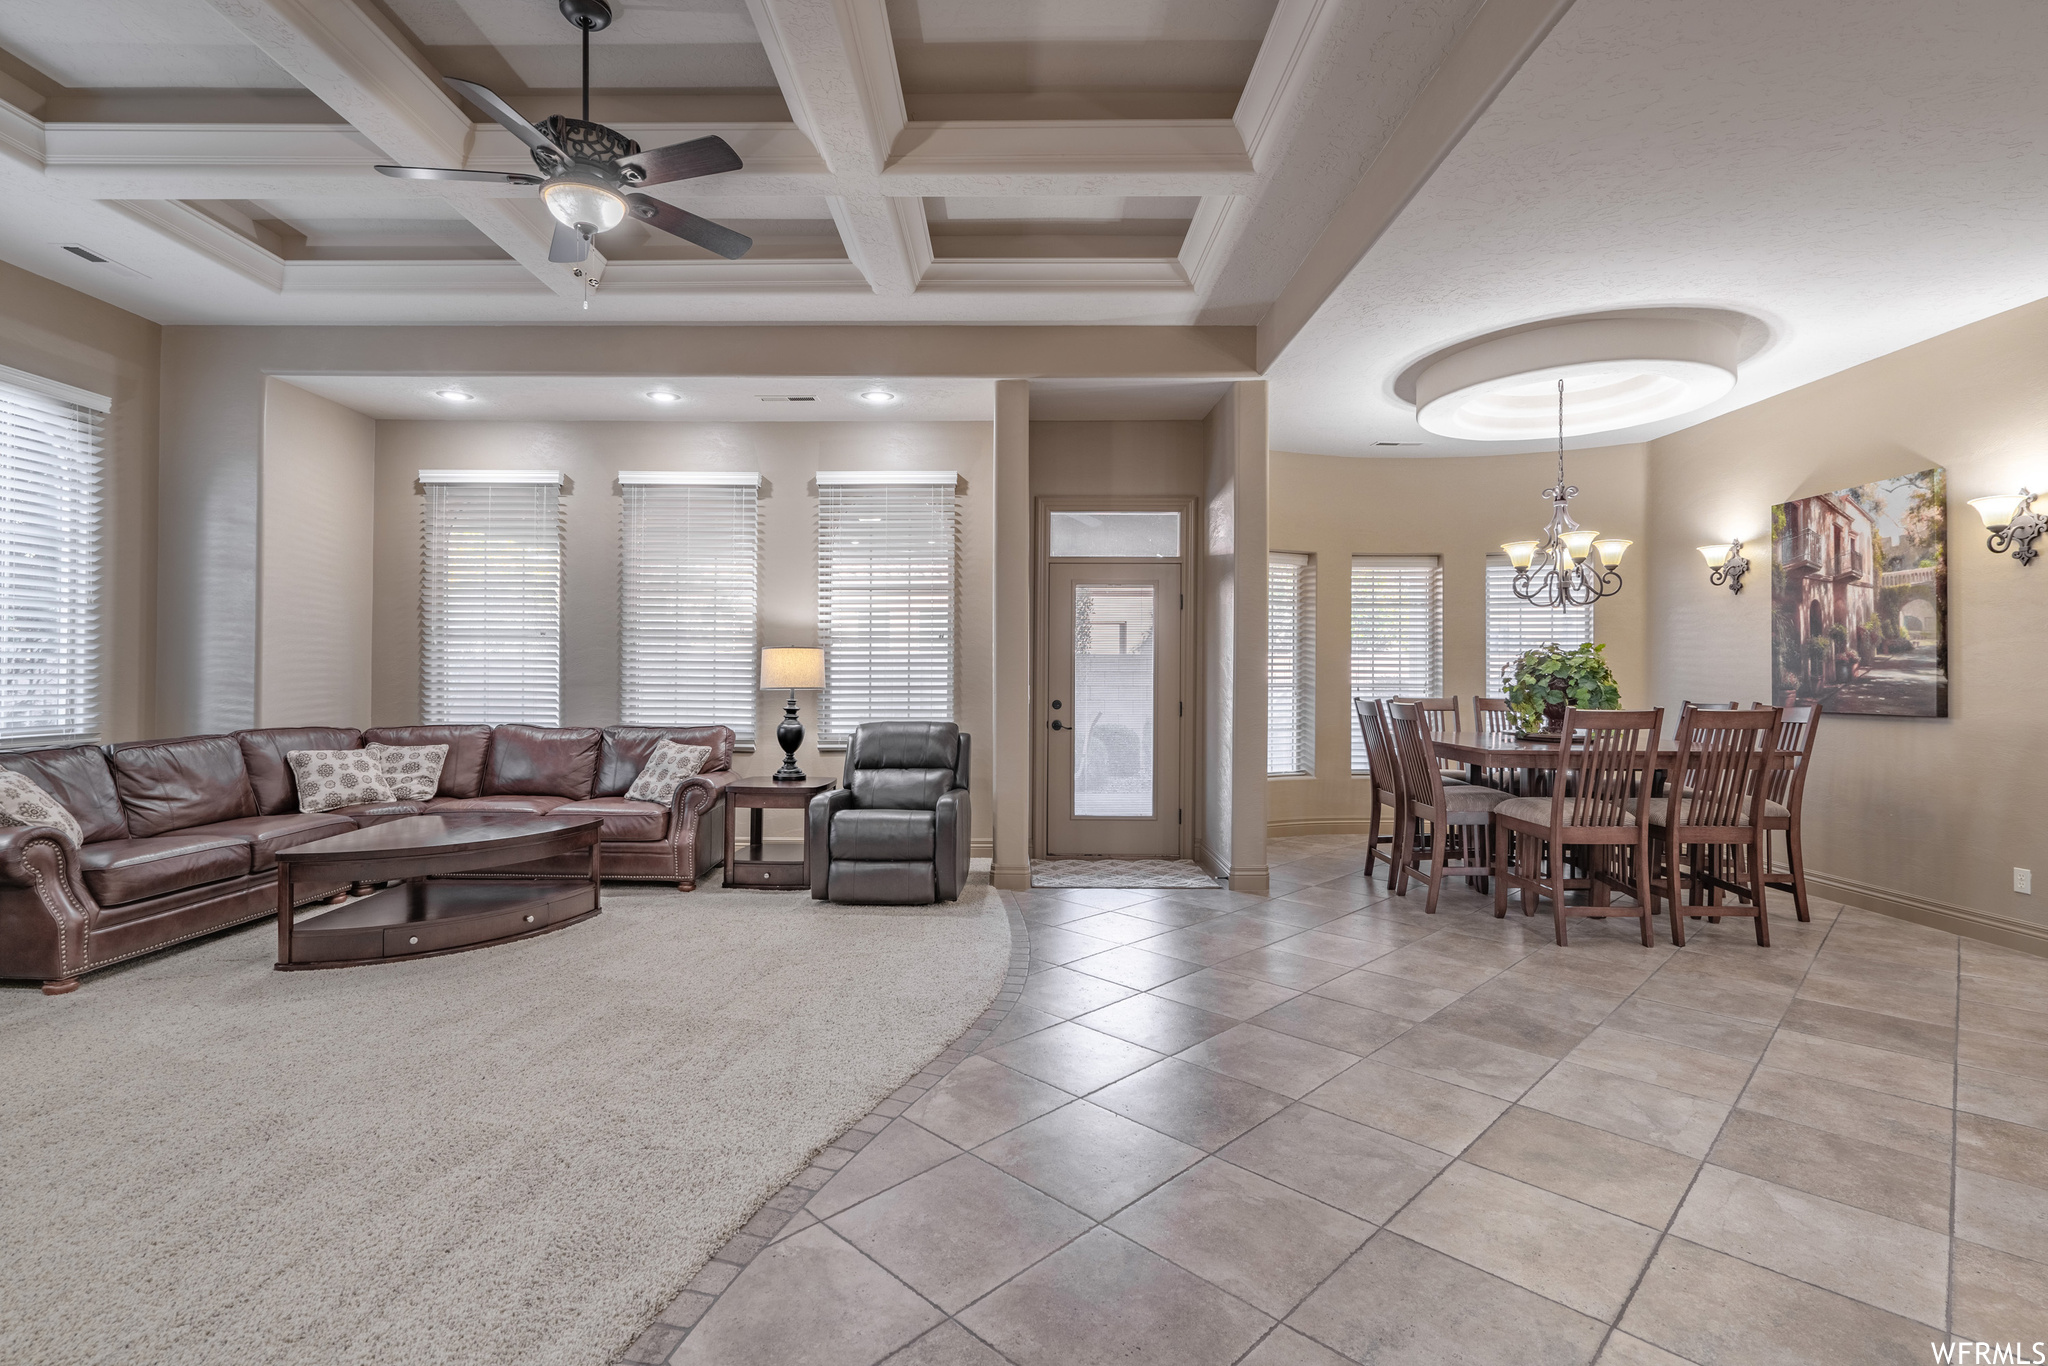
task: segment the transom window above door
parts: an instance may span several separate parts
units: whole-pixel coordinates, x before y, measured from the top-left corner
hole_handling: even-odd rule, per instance
[[[1177,511],[1053,511],[1049,513],[1049,558],[1177,558],[1181,553],[1181,514]]]

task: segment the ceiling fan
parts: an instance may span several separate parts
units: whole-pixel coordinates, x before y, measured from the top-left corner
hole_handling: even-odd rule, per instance
[[[647,151],[612,128],[589,121],[589,34],[609,26],[613,15],[607,0],[558,0],[561,13],[582,32],[582,119],[554,115],[537,125],[527,122],[505,101],[483,85],[452,78],[442,78],[526,144],[542,175],[486,171],[377,165],[377,172],[396,178],[536,185],[556,225],[548,256],[552,263],[578,263],[588,258],[591,237],[619,225],[628,215],[731,260],[745,256],[753,244],[750,237],[631,188],[673,182],[741,169],[743,162],[721,136],[708,136]]]

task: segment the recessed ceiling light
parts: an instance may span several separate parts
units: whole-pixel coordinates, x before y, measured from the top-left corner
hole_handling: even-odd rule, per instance
[[[683,395],[669,390],[655,390],[646,392],[645,397],[651,401],[662,404],[671,404],[683,401]]]
[[[1728,328],[1702,321],[1644,319],[1565,322],[1509,334],[1454,352],[1429,364],[1416,378],[1418,424],[1435,435],[1475,441],[1524,440],[1556,435],[1559,417],[1558,380],[1565,381],[1564,434],[1570,436],[1619,430],[1658,422],[1703,408],[1727,394],[1735,383],[1737,338]]]
[[[899,396],[893,392],[877,388],[863,391],[856,396],[863,402],[874,405],[884,405],[893,403],[898,401]]]
[[[437,397],[447,401],[461,403],[476,401],[476,396],[460,389],[448,388],[435,391]]]

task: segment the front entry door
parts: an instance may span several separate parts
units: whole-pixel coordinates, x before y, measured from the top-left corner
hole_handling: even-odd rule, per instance
[[[1047,732],[1047,854],[1052,857],[1179,858],[1182,854],[1180,797],[1182,588],[1180,564],[1053,561],[1049,569],[1049,695],[1039,710]]]

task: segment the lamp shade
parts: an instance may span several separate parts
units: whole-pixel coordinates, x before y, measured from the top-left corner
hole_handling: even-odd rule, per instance
[[[1725,544],[1696,547],[1710,568],[1718,569],[1727,562],[1732,546]]]
[[[1514,568],[1521,569],[1530,567],[1539,543],[1535,541],[1517,541],[1502,544],[1502,548]]]
[[[1999,531],[2010,525],[2023,496],[2017,494],[1985,496],[1968,500],[1970,506],[1977,510],[1988,530]]]
[[[824,652],[817,648],[773,648],[761,650],[761,690],[782,689],[822,689],[824,685]]]
[[[1612,568],[1620,563],[1626,550],[1632,545],[1632,540],[1619,538],[1606,538],[1596,542],[1594,548],[1605,567]]]

